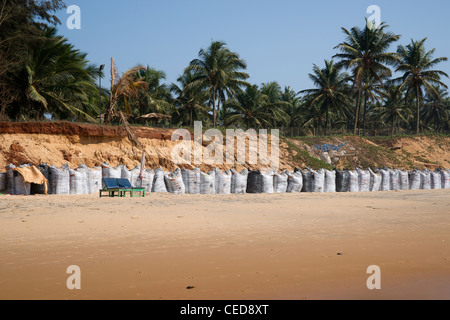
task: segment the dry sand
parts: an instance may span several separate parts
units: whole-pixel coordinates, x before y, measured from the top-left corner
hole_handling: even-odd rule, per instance
[[[44,196],[0,196],[0,299],[204,299],[208,300],[227,299],[247,300],[252,299],[292,300],[303,299],[450,299],[450,190],[413,190],[408,191],[367,193],[240,195],[193,195],[149,194],[144,198],[100,198],[96,195]],[[81,290],[69,290],[66,286],[68,265],[78,265],[81,269]],[[378,265],[381,270],[381,290],[369,290],[366,285],[369,265]]]

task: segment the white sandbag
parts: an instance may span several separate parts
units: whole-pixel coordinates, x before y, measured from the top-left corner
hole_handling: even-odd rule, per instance
[[[287,191],[288,181],[288,176],[286,171],[280,172],[282,173],[275,172],[273,178],[273,184],[274,192],[277,193],[284,193]]]
[[[397,191],[401,189],[400,184],[400,170],[396,169],[391,169],[389,170],[390,176],[390,190]]]
[[[333,170],[324,170],[325,175],[324,186],[324,192],[336,192],[336,172]]]
[[[348,170],[345,169],[341,171],[340,170],[336,170],[336,191],[339,192],[348,192],[349,190],[349,174]]]
[[[441,183],[442,189],[450,189],[450,171],[448,170],[440,170],[441,176]]]
[[[288,183],[286,192],[291,193],[300,193],[303,187],[303,178],[301,172],[297,171],[291,172],[287,171],[288,179]]]
[[[140,188],[141,182],[139,178],[140,173],[141,169],[140,170],[140,165],[136,165],[134,168],[128,171],[130,184],[135,188]]]
[[[369,192],[370,190],[370,186],[371,176],[369,171],[367,170],[363,170],[359,168],[357,168],[358,176],[358,180],[359,188],[360,192]]]
[[[18,173],[16,173],[14,177],[14,183],[15,189],[14,194],[17,195],[30,195],[31,185],[30,183],[25,183],[25,182],[22,176]]]
[[[231,177],[232,175],[230,170],[223,172],[217,168],[214,168],[215,176],[215,182],[216,194],[230,194],[231,192]]]
[[[358,192],[360,191],[359,186],[359,176],[357,171],[355,170],[350,170],[348,171],[349,175],[349,192]]]
[[[215,194],[215,173],[214,171],[210,171],[209,173],[200,172],[200,194]]]
[[[116,168],[120,170],[120,178],[123,179],[128,179],[130,182],[131,184],[131,175],[130,171],[127,167],[127,166],[123,164],[116,167]]]
[[[370,190],[371,192],[380,191],[381,181],[382,183],[382,178],[381,174],[373,171],[369,168],[368,170],[370,174]]]
[[[261,192],[263,193],[267,193],[271,194],[274,193],[274,183],[273,185],[274,177],[274,172],[272,171],[268,171],[270,172],[262,172],[260,173],[261,185]]]
[[[253,170],[248,173],[247,186],[246,193],[261,193],[262,191],[261,192],[262,187],[261,186],[260,171],[258,170]]]
[[[312,188],[312,192],[323,192],[324,190],[325,176],[324,169],[320,169],[316,171],[315,170],[311,170],[312,174],[312,181],[313,179]]]
[[[105,178],[121,178],[122,174],[122,171],[120,166],[113,167],[108,164],[105,161],[102,165],[102,177]]]
[[[200,174],[201,172],[199,168],[196,168],[192,170],[188,170],[183,168],[181,171],[183,182],[185,186],[185,193],[190,194],[200,194]]]
[[[87,190],[89,194],[98,193],[101,188],[102,190],[102,168],[100,166],[92,168],[88,172],[88,181],[87,186],[88,184],[88,188]]]
[[[245,194],[246,192],[247,187],[248,173],[249,173],[248,169],[245,169],[240,172],[238,172],[234,169],[230,169],[232,175],[231,178],[231,193],[234,194]]]
[[[87,190],[87,175],[86,170],[82,169],[72,170],[74,169],[69,169],[69,173],[70,189],[69,193],[72,194],[85,194],[87,193],[86,188]]]
[[[431,179],[431,189],[441,189],[442,187],[441,175],[440,172],[436,171],[432,171],[431,173],[430,171]]]
[[[14,175],[15,171],[12,169],[16,168],[16,166],[12,164],[10,164],[5,167],[7,179],[6,186],[7,193],[12,194],[16,193],[15,192],[14,183]]]
[[[86,194],[90,194],[97,193],[102,187],[102,179],[103,175],[102,168],[101,166],[91,168],[81,163],[77,169],[77,171],[84,170],[86,173]]]
[[[168,192],[165,182],[164,176],[165,176],[163,169],[160,167],[154,171],[154,179],[152,187],[152,192],[158,192],[156,193],[163,192]]]
[[[59,195],[66,194],[70,194],[70,179],[68,163],[59,168],[53,165],[50,165],[49,170],[49,177],[51,188],[51,194]]]
[[[302,193],[303,192],[313,192],[313,174],[311,170],[307,168],[308,169],[300,170],[300,171],[302,175],[303,183]]]
[[[31,185],[30,183],[26,183],[21,174],[16,171],[14,173],[14,194],[17,195],[30,195],[31,189]],[[19,166],[19,168],[30,166],[29,164],[27,164]]]
[[[420,172],[421,176],[421,185],[420,189],[428,190],[431,189],[431,174],[429,170],[427,169],[424,170]]]
[[[144,169],[142,176],[142,186],[140,178],[138,178],[137,183],[137,187],[141,187],[146,189],[144,190],[149,193],[152,192],[153,185],[155,176],[155,173],[153,169],[147,168],[148,169]]]
[[[5,191],[7,187],[7,174],[5,173],[0,173],[0,191]]]
[[[413,170],[413,171],[409,173],[409,181],[410,189],[413,190],[417,190],[421,188],[421,180],[422,180],[420,171],[416,169]]]
[[[400,170],[402,171],[399,171],[400,179],[400,189],[403,190],[408,190],[409,188],[409,176],[408,171],[404,170]]]
[[[171,173],[168,172],[164,174],[165,183],[167,187],[168,192],[175,194],[181,194],[179,195],[185,194],[185,186],[183,182],[181,171],[178,167],[176,170],[175,170]]]
[[[391,186],[391,174],[389,169],[385,168],[384,169],[380,169],[378,172],[381,174],[382,178],[381,184],[380,187],[380,191],[389,191]]]

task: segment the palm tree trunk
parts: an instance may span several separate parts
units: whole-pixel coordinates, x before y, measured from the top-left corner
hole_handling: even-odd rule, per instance
[[[366,117],[367,101],[367,95],[365,94],[364,98],[364,102],[363,119],[363,136],[367,135],[366,134]]]
[[[326,114],[325,129],[325,136],[329,135],[328,134],[328,132],[327,128],[328,130],[329,114],[329,108],[327,103],[326,110]]]
[[[395,118],[393,115],[392,119],[391,132],[391,136],[395,135],[394,134],[394,129],[395,125],[394,127],[395,119]]]
[[[419,133],[420,127],[420,106],[419,91],[419,87],[420,86],[416,85],[416,97],[417,109],[417,113],[416,117],[417,117],[416,131],[416,135],[420,134]]]
[[[213,127],[216,127],[216,111],[215,104],[216,94],[216,90],[214,86],[213,91]]]
[[[358,134],[357,133],[358,128],[359,108],[361,96],[361,88],[358,88],[358,94],[355,109],[355,113],[354,130],[354,135]]]

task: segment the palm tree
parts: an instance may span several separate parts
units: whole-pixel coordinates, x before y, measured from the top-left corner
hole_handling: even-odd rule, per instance
[[[220,102],[224,100],[225,95],[231,98],[241,91],[243,86],[249,86],[245,79],[250,78],[248,74],[242,71],[246,69],[247,66],[245,61],[241,59],[237,53],[231,51],[225,47],[226,43],[219,41],[213,41],[207,50],[201,49],[198,54],[199,58],[192,60],[190,64],[185,70],[194,72],[197,76],[188,86],[198,87],[199,86],[206,86],[211,98],[213,113],[213,125],[216,126],[217,122],[217,110],[220,110]],[[224,106],[223,117],[227,114]]]
[[[134,75],[134,81],[141,81],[145,83],[139,91],[136,97],[133,97],[132,104],[137,106],[137,116],[143,115],[152,112],[157,113],[168,114],[173,111],[173,106],[171,102],[172,97],[171,96],[169,87],[161,82],[166,79],[166,74],[162,71],[147,66],[145,69],[139,69]]]
[[[349,30],[342,28],[346,36],[346,41],[339,44],[334,48],[339,49],[341,53],[335,54],[332,58],[339,58],[338,66],[343,66],[351,71],[353,79],[353,85],[356,91],[357,95],[354,116],[354,134],[356,134],[358,129],[359,113],[363,84],[366,79],[371,78],[377,79],[379,83],[383,83],[379,73],[391,75],[391,71],[387,65],[392,65],[398,61],[398,55],[393,52],[387,52],[391,44],[397,41],[401,37],[385,30],[388,26],[383,22],[376,28],[367,24],[367,18],[364,30],[358,27],[354,27]]]
[[[395,79],[395,83],[400,83],[400,90],[406,89],[406,99],[411,91],[414,93],[416,102],[416,134],[419,134],[420,128],[420,106],[424,91],[431,95],[439,96],[435,86],[447,87],[441,80],[441,76],[449,77],[444,71],[432,69],[440,62],[447,61],[447,57],[442,57],[433,59],[434,49],[426,51],[424,44],[427,38],[417,41],[411,40],[411,43],[406,46],[399,46],[397,51],[401,59],[395,72],[402,72],[404,76]]]
[[[342,111],[348,103],[348,99],[346,94],[349,77],[347,73],[342,73],[339,67],[332,61],[325,60],[325,67],[322,69],[315,65],[314,65],[312,74],[309,74],[309,77],[313,82],[316,88],[303,90],[299,92],[306,95],[304,99],[308,100],[308,107],[317,109],[317,111],[325,115],[325,135],[328,135],[329,115],[330,110],[334,112]]]
[[[391,135],[394,135],[395,123],[399,123],[400,119],[401,120],[406,123],[408,118],[409,110],[406,105],[403,104],[403,93],[398,86],[391,85],[386,87],[381,93],[383,100],[379,106],[374,108],[374,113],[376,118],[378,122],[385,122],[391,124]]]
[[[241,122],[246,125],[248,130],[251,126],[260,128],[271,123],[270,122],[271,114],[266,111],[266,106],[269,102],[267,96],[261,93],[257,85],[254,85],[246,88],[245,92],[240,93],[233,99],[227,100],[227,107],[235,111],[227,116],[226,120],[228,124],[237,124]]]
[[[425,119],[425,123],[429,123],[433,122],[433,128],[435,131],[445,126],[449,119],[449,112],[447,104],[446,104],[448,92],[439,87],[434,88],[438,94],[434,95],[427,94],[424,98],[424,107],[422,111],[421,118]]]
[[[198,119],[200,115],[203,115],[203,120],[208,114],[207,102],[209,97],[209,93],[200,86],[195,87],[193,86],[187,86],[196,78],[196,74],[191,71],[185,71],[177,80],[180,84],[180,86],[174,83],[170,87],[171,92],[175,94],[175,103],[178,115],[184,124],[188,122],[191,127],[195,119]]]
[[[276,127],[281,126],[288,126],[290,122],[290,117],[287,111],[288,111],[291,106],[289,101],[282,100],[282,93],[280,85],[275,81],[263,83],[260,90],[261,94],[266,97],[265,108],[265,113],[271,114],[270,121],[271,125]]]
[[[56,35],[56,28],[47,28],[44,32],[45,39],[35,48],[29,50],[23,70],[15,84],[16,98],[18,107],[16,111],[19,114],[33,114],[38,120],[46,113],[58,118],[76,118],[81,117],[91,121],[95,121],[92,116],[96,107],[89,103],[89,96],[98,94],[95,80],[98,74],[98,68],[90,65],[86,59],[86,54],[80,52],[67,42],[66,38]],[[21,108],[27,106],[26,111]]]
[[[142,66],[138,66],[128,70],[116,81],[117,73],[113,58],[111,58],[111,89],[109,105],[105,114],[104,123],[107,124],[111,123],[112,119],[118,116],[122,122],[128,123],[126,120],[130,114],[131,116],[132,110],[130,103],[130,99],[136,98],[142,89],[147,89],[148,83],[144,81],[140,78],[136,78],[137,72],[146,68]]]

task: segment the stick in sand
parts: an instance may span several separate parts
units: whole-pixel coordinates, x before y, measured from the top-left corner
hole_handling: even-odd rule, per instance
[[[141,164],[139,177],[140,181],[140,188],[142,188],[143,184],[143,175],[145,163],[145,151],[143,151],[141,160]]]

